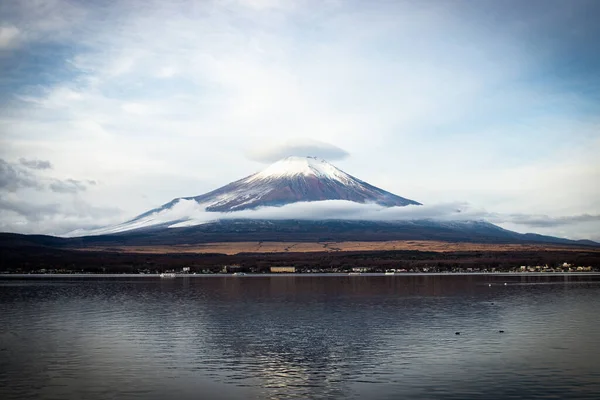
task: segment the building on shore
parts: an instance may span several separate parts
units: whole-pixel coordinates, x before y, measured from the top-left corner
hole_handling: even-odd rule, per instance
[[[221,270],[222,273],[232,273],[239,272],[242,268],[242,266],[238,265],[225,265]]]
[[[296,272],[296,268],[294,267],[270,267],[270,272],[273,273],[294,273]]]

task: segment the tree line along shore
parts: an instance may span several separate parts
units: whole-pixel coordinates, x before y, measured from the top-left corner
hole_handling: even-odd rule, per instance
[[[293,272],[384,272],[389,271],[408,272],[600,272],[600,252],[576,249],[572,251],[459,251],[453,252],[411,251],[381,251],[270,253],[243,253],[232,255],[214,253],[204,254],[177,253],[161,254],[152,254],[100,251],[85,251],[67,250],[39,247],[0,249],[0,273],[51,273],[155,273],[186,270],[190,273],[221,273],[226,272],[270,273],[274,267],[293,268]]]

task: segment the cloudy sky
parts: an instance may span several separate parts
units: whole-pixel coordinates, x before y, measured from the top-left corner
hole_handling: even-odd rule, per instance
[[[0,2],[0,231],[60,233],[75,229],[121,222],[176,197],[198,195],[259,170],[282,154],[323,155],[346,172],[399,195],[430,205],[464,203],[493,215],[495,221],[507,229],[600,240],[600,4],[597,0],[463,1],[288,1],[284,0],[162,1],[21,0]]]

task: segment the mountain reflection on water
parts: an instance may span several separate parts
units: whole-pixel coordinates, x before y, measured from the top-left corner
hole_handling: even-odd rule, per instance
[[[595,398],[600,391],[600,373],[596,361],[600,355],[600,323],[595,315],[600,299],[600,276],[412,276],[356,276],[194,277],[170,280],[152,278],[0,280],[0,398],[166,398],[363,398],[372,399],[413,398]]]

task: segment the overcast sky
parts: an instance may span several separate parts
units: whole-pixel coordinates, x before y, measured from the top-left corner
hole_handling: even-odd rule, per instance
[[[595,0],[463,1],[286,1],[282,0],[164,1],[21,0],[0,2],[0,230],[59,234],[73,229],[121,222],[177,197],[198,195],[255,172],[280,155],[296,152],[326,157],[346,172],[396,194],[430,205],[464,203],[495,216],[495,222],[506,228],[573,238],[600,238],[600,2]]]

